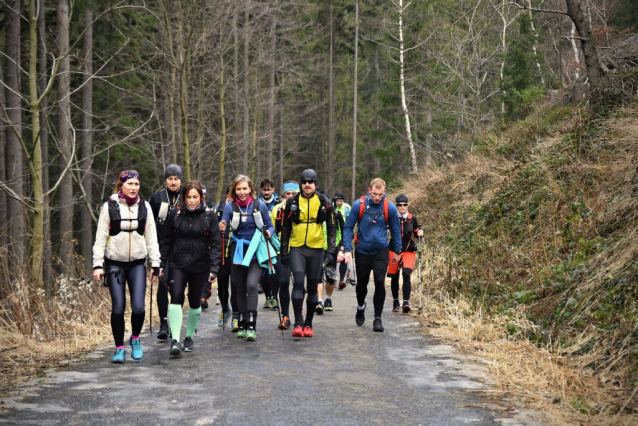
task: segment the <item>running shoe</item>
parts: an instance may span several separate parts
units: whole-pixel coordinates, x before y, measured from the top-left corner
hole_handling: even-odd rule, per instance
[[[184,352],[192,352],[194,349],[194,343],[192,337],[185,337],[183,347]]]
[[[220,316],[218,320],[218,327],[223,327],[227,326],[230,319],[232,315],[232,310],[233,309],[229,308],[229,311],[225,313],[224,312],[220,313]]]
[[[143,355],[143,351],[141,345],[140,339],[135,339],[131,338],[129,342],[132,349],[131,357],[135,360],[138,360],[142,359]]]
[[[166,341],[169,337],[170,335],[170,331],[168,325],[168,324],[165,320],[164,322],[161,322],[159,331],[157,334],[156,338],[162,341]]]
[[[247,341],[255,341],[257,337],[256,330],[252,329],[248,329],[246,332],[246,337]]]
[[[324,306],[322,301],[319,301],[317,304],[315,309],[315,313],[318,315],[322,315],[324,311]]]
[[[303,327],[303,337],[312,337],[314,336],[312,326],[309,326],[307,325]]]
[[[355,317],[356,324],[359,326],[361,326],[364,324],[365,320],[365,309],[367,305],[368,304],[365,304],[363,309],[359,309],[357,306],[357,311]]]
[[[347,285],[344,281],[341,281],[338,286],[338,289],[341,290],[345,289]]]
[[[209,300],[206,298],[201,298],[201,309],[204,310],[208,309],[209,307]]]
[[[270,302],[270,306],[271,310],[277,310],[278,308],[278,302],[276,298],[275,297],[271,297]]]
[[[378,332],[383,332],[384,330],[382,323],[382,319],[379,317],[375,317],[374,321],[373,322],[373,331]]]
[[[233,319],[232,322],[232,327],[231,331],[236,333],[237,331],[238,333],[239,329],[238,319]]]
[[[393,303],[393,307],[392,312],[398,313],[399,311],[400,313],[400,304],[399,300],[394,300]]]
[[[125,349],[116,349],[113,357],[111,362],[117,364],[123,364],[125,360]]]
[[[170,354],[172,357],[180,356],[183,350],[182,346],[181,345],[177,340],[173,339],[171,343]]]
[[[263,309],[270,309],[271,307],[271,301],[269,297],[266,297],[265,302],[263,306]]]
[[[296,338],[300,338],[304,336],[303,330],[301,325],[295,325],[295,326],[292,333],[292,337]]]
[[[408,301],[404,301],[403,304],[402,310],[405,315],[411,311],[411,308]]]
[[[326,299],[324,306],[325,311],[333,311],[332,299]]]
[[[288,316],[283,316],[282,321],[278,327],[281,330],[288,330],[290,327],[290,320]]]
[[[237,333],[236,337],[239,338],[246,338],[247,336],[247,330],[245,329],[240,329]]]

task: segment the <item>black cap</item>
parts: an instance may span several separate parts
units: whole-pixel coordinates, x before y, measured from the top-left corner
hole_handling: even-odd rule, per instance
[[[335,194],[333,199],[336,200],[340,199],[345,200],[345,197],[343,193],[339,192],[335,193]]]
[[[171,176],[177,176],[181,181],[183,177],[181,167],[175,164],[171,164],[166,168],[165,173],[165,179],[166,179]]]
[[[305,169],[301,174],[301,181],[315,181],[315,184],[318,180],[318,177],[316,173],[313,169]]]
[[[403,194],[399,194],[396,198],[396,203],[408,203],[408,198],[407,196]]]

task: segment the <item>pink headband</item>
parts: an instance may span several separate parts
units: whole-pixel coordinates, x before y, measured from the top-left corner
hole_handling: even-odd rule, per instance
[[[138,179],[139,181],[139,174],[135,171],[128,171],[124,173],[123,173],[120,178],[120,183],[122,184],[126,182],[127,180],[132,179]]]

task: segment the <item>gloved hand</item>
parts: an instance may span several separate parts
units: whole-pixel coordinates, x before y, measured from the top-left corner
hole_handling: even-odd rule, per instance
[[[326,253],[325,256],[325,261],[324,263],[328,266],[334,266],[334,254],[332,253]]]
[[[152,274],[154,277],[158,277],[160,274],[160,268],[158,267],[152,267],[152,272],[153,270]]]
[[[289,255],[283,255],[282,253],[281,258],[281,262],[284,267],[288,268],[290,265],[289,259]]]

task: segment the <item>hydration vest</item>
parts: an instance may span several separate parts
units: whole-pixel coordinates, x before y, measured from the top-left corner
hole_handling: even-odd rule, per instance
[[[316,219],[315,223],[321,224],[327,220],[328,212],[334,209],[332,204],[330,200],[322,194],[317,192],[316,194],[319,198],[320,207],[317,213]],[[289,200],[291,205],[289,217],[292,222],[296,224],[300,224],[299,213],[300,215],[299,204],[299,199],[302,193],[298,193]],[[310,212],[308,212],[308,216],[310,217]]]
[[[168,215],[173,208],[178,205],[181,195],[179,192],[174,205],[171,205],[168,195],[168,191],[169,190],[165,189],[160,192],[160,196],[161,202],[158,214],[157,221],[158,225],[163,225]]]
[[[230,224],[231,226],[231,230],[237,230],[241,223],[241,217],[243,214],[240,209],[238,204],[234,201],[232,202],[233,214]],[[259,200],[254,200],[252,204],[253,208],[253,212],[252,213],[254,222],[257,229],[261,230],[264,226],[264,222],[259,207]],[[247,210],[251,207],[249,206],[251,205],[247,206]],[[255,204],[258,206],[255,209]]]
[[[108,204],[109,216],[110,220],[109,227],[109,235],[113,236],[117,235],[121,232],[138,232],[139,235],[144,235],[146,227],[147,213],[146,203],[140,196],[138,204],[138,213],[136,218],[122,218],[119,203],[117,199],[109,199]],[[138,221],[138,227],[134,230],[129,229],[124,231],[121,227],[121,221],[127,221],[131,222],[135,220]]]

